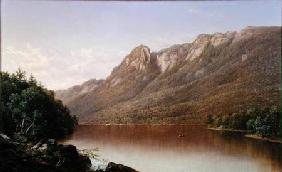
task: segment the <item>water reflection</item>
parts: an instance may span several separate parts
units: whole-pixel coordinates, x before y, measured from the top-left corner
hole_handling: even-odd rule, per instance
[[[67,142],[75,145],[82,149],[90,149],[99,148],[98,153],[102,158],[130,166],[142,172],[277,172],[282,171],[282,149],[281,145],[268,143],[244,138],[236,133],[232,135],[213,131],[206,130],[204,126],[166,125],[120,125],[112,126],[97,125],[93,126],[80,126],[73,136]]]

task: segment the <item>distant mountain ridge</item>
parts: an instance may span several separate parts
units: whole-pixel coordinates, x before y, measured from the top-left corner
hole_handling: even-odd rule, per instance
[[[74,99],[79,96],[84,94],[95,90],[104,80],[101,80],[91,79],[87,81],[80,85],[76,85],[69,88],[65,90],[56,90],[55,93],[56,93],[56,97],[61,100],[65,103],[67,104],[70,101]]]
[[[148,46],[141,45],[133,49],[124,59],[119,66],[115,68],[105,81],[93,82],[89,87],[94,89],[68,89],[67,92],[63,91],[56,91],[56,96],[61,99],[68,105],[72,113],[78,115],[81,123],[194,123],[202,123],[207,115],[224,115],[245,110],[249,107],[254,106],[259,106],[263,107],[275,105],[279,107],[280,60],[281,38],[281,27],[247,27],[239,32],[232,32],[209,34],[201,34],[191,43],[180,44],[155,52],[151,52]]]

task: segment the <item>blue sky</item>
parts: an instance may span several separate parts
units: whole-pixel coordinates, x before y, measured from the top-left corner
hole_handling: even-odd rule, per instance
[[[148,45],[153,52],[175,44],[193,41],[198,34],[231,31],[237,31],[247,26],[281,26],[281,4],[280,0],[266,1],[221,1],[213,2],[209,1],[175,2],[100,2],[78,1],[14,1],[2,0],[1,12],[2,26],[2,70],[13,72],[19,67],[34,75],[48,88],[53,89],[66,88],[92,78],[104,78],[109,75],[113,67],[118,65],[122,60],[132,49],[140,44]]]

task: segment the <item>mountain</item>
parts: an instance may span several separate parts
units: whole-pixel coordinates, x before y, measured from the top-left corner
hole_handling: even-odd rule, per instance
[[[124,59],[119,66],[113,69],[112,73],[94,89],[82,93],[69,90],[67,95],[73,95],[65,97],[58,94],[69,107],[72,113],[78,115],[81,123],[183,123],[187,124],[192,123],[202,123],[207,115],[224,115],[245,110],[254,106],[265,107],[274,105],[279,106],[280,61],[281,39],[281,27],[248,27],[238,32],[232,32],[208,34],[201,34],[191,43],[180,44],[152,53],[148,46],[141,45],[133,49]]]
[[[76,85],[69,88],[65,90],[56,90],[55,92],[56,98],[61,100],[66,104],[68,104],[68,102],[73,100],[81,95],[86,94],[89,92],[93,91],[105,80],[100,80],[93,79],[89,80],[80,85]]]

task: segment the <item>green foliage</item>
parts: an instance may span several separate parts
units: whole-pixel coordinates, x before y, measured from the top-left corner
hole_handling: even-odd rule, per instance
[[[25,72],[19,70],[14,74],[9,74],[5,72],[1,72],[1,89],[2,95],[1,95],[3,107],[2,109],[3,121],[2,129],[4,133],[11,136],[16,133],[17,134],[25,137],[30,140],[36,140],[52,138],[56,139],[64,137],[73,132],[73,130],[77,124],[77,120],[75,116],[71,116],[67,107],[63,105],[61,101],[54,98],[54,92],[46,89],[38,83],[32,75],[28,80],[26,77]]]
[[[208,116],[208,121],[212,121],[211,125],[215,127],[226,128],[230,129],[243,130],[248,130],[260,136],[265,137],[271,137],[278,136],[279,134],[279,111],[274,107],[270,108],[266,108],[264,109],[252,108],[248,109],[245,113],[233,113],[232,115],[224,116],[221,115],[214,118]]]
[[[234,115],[233,113],[230,119],[230,122],[228,127],[231,128],[235,129],[246,130],[247,128],[247,122],[251,117],[249,115],[245,114],[239,114],[235,113]]]
[[[255,132],[256,130],[255,120],[256,121],[255,119],[250,119],[248,120],[246,126],[247,124],[247,130],[252,131],[250,132]]]
[[[266,137],[277,136],[279,133],[279,112],[275,109],[277,108],[271,108],[269,109],[265,109],[263,114],[260,114],[255,120],[254,125],[256,134],[262,136],[262,137]]]

